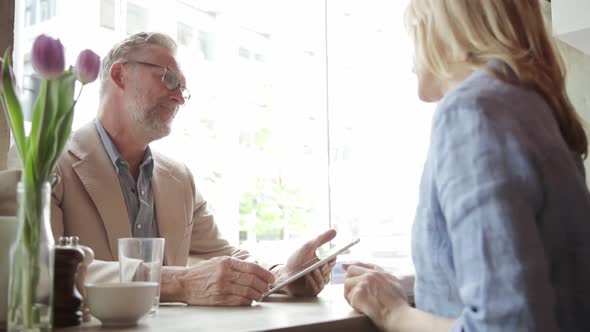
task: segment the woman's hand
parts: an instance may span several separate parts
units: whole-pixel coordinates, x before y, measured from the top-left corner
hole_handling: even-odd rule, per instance
[[[347,271],[345,279],[345,298],[353,308],[369,316],[376,325],[384,331],[386,327],[397,326],[396,321],[403,312],[410,308],[400,280],[385,271],[379,267],[371,264],[357,263],[352,264],[343,264],[344,269]]]

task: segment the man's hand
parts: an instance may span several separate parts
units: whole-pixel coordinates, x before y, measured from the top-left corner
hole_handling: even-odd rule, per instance
[[[275,279],[273,274],[257,264],[229,257],[216,257],[187,268],[162,270],[162,295],[164,300],[185,302],[190,305],[228,305],[232,306],[249,305],[254,301],[259,301],[268,290]],[[165,283],[169,288],[172,283],[174,290],[173,295],[165,296],[164,291]]]
[[[337,259],[333,259],[323,266],[311,272],[288,285],[282,289],[291,295],[306,296],[314,296],[320,293],[329,281],[330,274]],[[336,230],[328,230],[315,238],[307,242],[292,254],[288,259],[285,265],[281,266],[274,271],[277,280],[290,273],[295,270],[303,264],[313,259],[318,259],[315,252],[319,247],[333,239],[336,235]]]

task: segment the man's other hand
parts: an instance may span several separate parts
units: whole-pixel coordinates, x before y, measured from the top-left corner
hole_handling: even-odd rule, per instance
[[[324,265],[293,282],[283,288],[289,295],[304,296],[315,296],[321,292],[326,284],[330,282],[330,274],[335,264],[336,260],[335,258]],[[290,256],[285,264],[277,268],[274,272],[277,280],[299,268],[303,264],[313,259],[318,259],[316,251],[319,247],[332,240],[336,235],[336,230],[328,230],[315,238],[305,243]]]

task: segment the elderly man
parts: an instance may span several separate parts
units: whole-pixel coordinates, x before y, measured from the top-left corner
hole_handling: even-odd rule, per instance
[[[66,235],[78,235],[82,243],[93,248],[97,260],[89,267],[89,278],[105,280],[117,276],[117,239],[124,237],[162,237],[166,239],[161,286],[161,301],[178,301],[198,305],[248,305],[254,300],[259,300],[275,280],[295,269],[304,262],[313,258],[318,247],[334,238],[336,231],[330,230],[303,245],[288,258],[285,264],[266,269],[254,262],[247,252],[233,247],[222,238],[202,196],[199,192],[187,167],[150,149],[148,144],[169,134],[173,120],[179,108],[190,96],[175,57],[176,44],[169,36],[156,33],[138,33],[127,38],[114,46],[102,61],[100,99],[97,118],[74,133],[64,154],[59,161],[56,170],[59,179],[52,195],[52,226],[55,237]],[[283,289],[286,293],[294,295],[315,295],[322,290],[334,263],[332,262]]]

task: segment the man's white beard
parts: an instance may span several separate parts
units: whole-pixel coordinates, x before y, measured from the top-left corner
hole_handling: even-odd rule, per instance
[[[160,121],[160,110],[158,106],[147,107],[146,104],[147,104],[142,96],[138,96],[135,103],[130,110],[132,116],[135,123],[143,132],[150,141],[154,141],[169,135],[171,130],[168,126]]]

